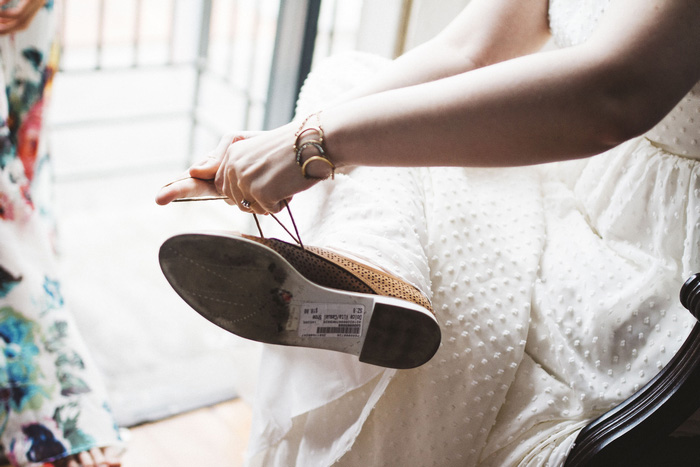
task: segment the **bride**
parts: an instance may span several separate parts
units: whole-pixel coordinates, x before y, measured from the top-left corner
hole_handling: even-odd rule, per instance
[[[224,197],[243,211],[265,215],[293,207],[302,246],[273,239],[231,234],[178,236],[165,243],[160,253],[164,271],[175,288],[198,312],[235,333],[273,344],[264,350],[248,459],[249,465],[560,465],[579,431],[593,418],[619,403],[652,378],[677,350],[693,323],[676,299],[685,277],[699,269],[700,157],[700,4],[692,0],[527,0],[473,0],[438,37],[390,62],[362,55],[332,59],[307,79],[294,122],[268,132],[236,132],[226,136],[210,155],[157,195],[158,204],[200,196]],[[362,297],[361,327],[345,327],[355,309],[347,304],[354,297]],[[540,51],[550,36],[558,47]],[[304,311],[321,318],[305,320]]]

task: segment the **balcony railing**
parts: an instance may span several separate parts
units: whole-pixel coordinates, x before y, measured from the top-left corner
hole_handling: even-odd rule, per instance
[[[64,0],[61,21],[62,58],[51,123],[59,180],[119,174],[138,168],[185,166],[213,145],[223,132],[232,129],[259,129],[272,127],[289,121],[299,88],[313,61],[342,49],[352,48],[356,44],[363,0]],[[149,140],[167,142],[156,151]],[[86,143],[76,147],[76,139]]]

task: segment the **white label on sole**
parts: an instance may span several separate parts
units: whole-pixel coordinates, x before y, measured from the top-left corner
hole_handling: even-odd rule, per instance
[[[298,331],[300,337],[351,337],[356,338],[361,337],[364,312],[364,305],[344,304],[304,303],[300,310],[299,326]]]

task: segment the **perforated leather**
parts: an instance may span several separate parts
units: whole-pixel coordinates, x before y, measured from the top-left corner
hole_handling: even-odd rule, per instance
[[[282,256],[299,272],[312,282],[326,287],[348,291],[388,296],[409,301],[419,305],[434,313],[430,302],[419,290],[402,280],[382,271],[370,267],[331,251],[318,247],[308,246],[304,248],[276,239],[265,239],[253,236],[243,235],[247,239],[258,242],[274,250]]]

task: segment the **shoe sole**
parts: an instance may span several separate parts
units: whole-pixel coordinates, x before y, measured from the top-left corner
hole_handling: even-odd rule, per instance
[[[267,246],[238,236],[199,234],[182,234],[166,240],[160,248],[159,261],[165,277],[183,300],[204,317],[220,327],[241,337],[264,343],[330,350],[356,355],[363,362],[384,367],[403,369],[414,368],[427,362],[436,352],[440,343],[439,325],[431,312],[412,302],[391,297],[326,288],[308,280],[278,253]]]

